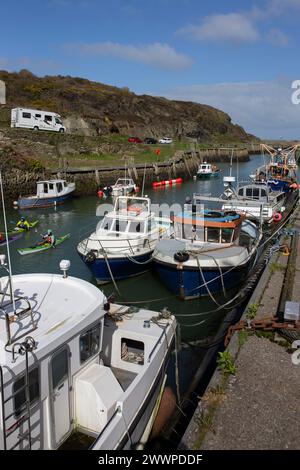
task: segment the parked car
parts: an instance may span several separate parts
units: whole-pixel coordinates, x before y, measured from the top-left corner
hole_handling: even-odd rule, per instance
[[[164,138],[159,139],[159,143],[164,144],[171,144],[173,142],[171,138],[167,137],[162,137]]]
[[[138,143],[142,143],[142,140],[140,138],[136,137],[129,137],[128,140],[128,142]]]
[[[149,138],[145,138],[144,141],[145,144],[157,144],[157,140],[153,138],[147,137]]]

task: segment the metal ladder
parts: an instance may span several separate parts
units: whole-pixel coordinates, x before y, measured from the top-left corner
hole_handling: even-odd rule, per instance
[[[5,387],[2,368],[0,365],[0,384],[2,420],[3,436],[3,450],[13,450],[20,444],[25,441],[28,441],[28,447],[30,451],[32,447],[31,424],[30,393],[29,372],[29,363],[28,359],[29,353],[33,351],[36,347],[34,339],[30,336],[25,338],[24,342],[20,343],[15,343],[12,351],[14,363],[16,354],[25,355],[25,384],[15,392],[6,398],[4,396],[4,389]],[[6,415],[6,405],[9,401],[14,399],[16,395],[23,390],[25,390],[25,410],[21,409],[23,414],[8,428],[6,426],[7,421],[13,416],[15,415],[15,410]],[[10,436],[26,422],[27,422],[27,429],[24,434],[20,434],[17,436],[17,440],[12,447],[8,448],[7,441]],[[16,351],[17,346],[18,350]]]
[[[5,317],[6,330],[7,336],[7,342],[6,346],[14,344],[16,341],[35,330],[37,327],[37,321],[34,320],[34,315],[30,303],[27,298],[21,297],[15,297],[15,302],[22,301],[26,302],[27,306],[18,312],[10,313],[7,312],[7,307],[13,305],[13,302],[11,298],[11,294],[9,294],[5,291],[1,292],[2,296],[0,307]],[[25,333],[12,337],[11,330],[11,324],[17,321],[20,321],[28,316],[30,316],[30,321],[31,329],[26,329]],[[4,298],[9,296],[10,300],[4,304]]]

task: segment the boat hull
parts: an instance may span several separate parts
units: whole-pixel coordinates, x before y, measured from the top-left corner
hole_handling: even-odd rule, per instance
[[[292,182],[279,179],[268,180],[268,186],[274,191],[290,192],[291,191],[290,187],[291,183]]]
[[[221,268],[222,277],[219,269],[203,267],[201,273],[198,267],[192,268],[181,264],[169,263],[154,259],[153,264],[161,280],[168,289],[183,300],[188,300],[209,295],[209,292],[215,294],[223,291],[223,286],[226,291],[239,285],[246,277],[252,263],[252,259],[250,259],[243,265],[235,268],[231,267]]]
[[[201,173],[197,173],[197,177],[200,179],[208,179],[218,177],[220,173],[220,171],[215,171],[217,172],[207,173],[209,174]]]
[[[70,192],[70,193],[60,196],[51,197],[47,198],[21,198],[18,201],[18,205],[19,209],[28,209],[39,208],[54,207],[54,206],[62,204],[68,200],[73,196],[73,192]]]
[[[81,253],[79,253],[85,264],[89,267],[98,284],[104,284],[112,282],[112,276],[114,280],[120,280],[136,276],[145,272],[150,268],[150,259],[153,251],[139,255],[131,256],[130,259],[126,256],[120,257],[108,257],[107,260],[103,257],[99,257],[89,263]]]

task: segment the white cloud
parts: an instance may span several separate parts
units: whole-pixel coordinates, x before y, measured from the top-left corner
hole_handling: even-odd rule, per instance
[[[243,82],[235,83],[223,83],[208,85],[197,85],[172,89],[164,93],[158,93],[171,99],[176,99],[197,102],[213,106],[226,112],[231,116],[233,121],[241,125],[249,132],[263,138],[277,138],[281,136],[292,139],[296,138],[300,139],[300,105],[294,105],[291,100],[292,92],[291,85],[292,81],[285,78],[272,81]]]
[[[281,31],[275,28],[270,30],[267,36],[268,41],[273,45],[278,46],[287,46],[289,42],[289,40],[288,36]]]
[[[180,29],[178,33],[196,40],[205,40],[219,42],[229,42],[238,44],[242,42],[256,42],[261,37],[254,23],[246,14],[238,13],[225,14],[213,15],[205,17],[202,23],[198,25],[191,25]]]
[[[133,45],[124,45],[119,43],[107,42],[99,42],[101,43],[81,44],[77,44],[73,43],[64,45],[64,48],[72,52],[77,51],[84,55],[101,56],[110,56],[145,64],[152,65],[159,68],[166,69],[182,69],[190,67],[193,63],[192,59],[186,55],[179,53],[173,48],[167,44],[155,43],[147,45],[141,45],[137,46]]]

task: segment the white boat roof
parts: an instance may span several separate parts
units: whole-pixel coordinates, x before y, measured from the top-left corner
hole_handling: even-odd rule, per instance
[[[37,182],[37,184],[44,183],[51,183],[66,182],[66,180],[62,179],[52,179],[50,180],[42,180]]]
[[[12,337],[18,337],[24,335],[18,342],[22,342],[26,336],[31,336],[38,345],[36,356],[43,356],[64,343],[72,336],[103,317],[105,313],[102,307],[106,300],[104,294],[94,285],[80,279],[72,277],[63,278],[63,274],[37,274],[13,275],[13,289],[15,298],[24,298],[30,302],[37,325],[36,329],[32,331],[32,323],[29,315],[11,324]],[[2,306],[0,312],[0,365],[6,365],[12,368],[12,353],[5,349],[11,350],[12,346],[5,347],[7,342],[6,325]],[[28,306],[26,300],[16,300],[16,309],[17,313]],[[1,286],[1,291],[3,291],[8,281],[8,277],[0,278]],[[11,304],[4,310],[13,316],[13,308]],[[20,363],[24,360],[24,356],[18,356],[16,364]],[[9,300],[9,296],[5,296],[5,304]],[[0,302],[2,297],[0,293]]]

